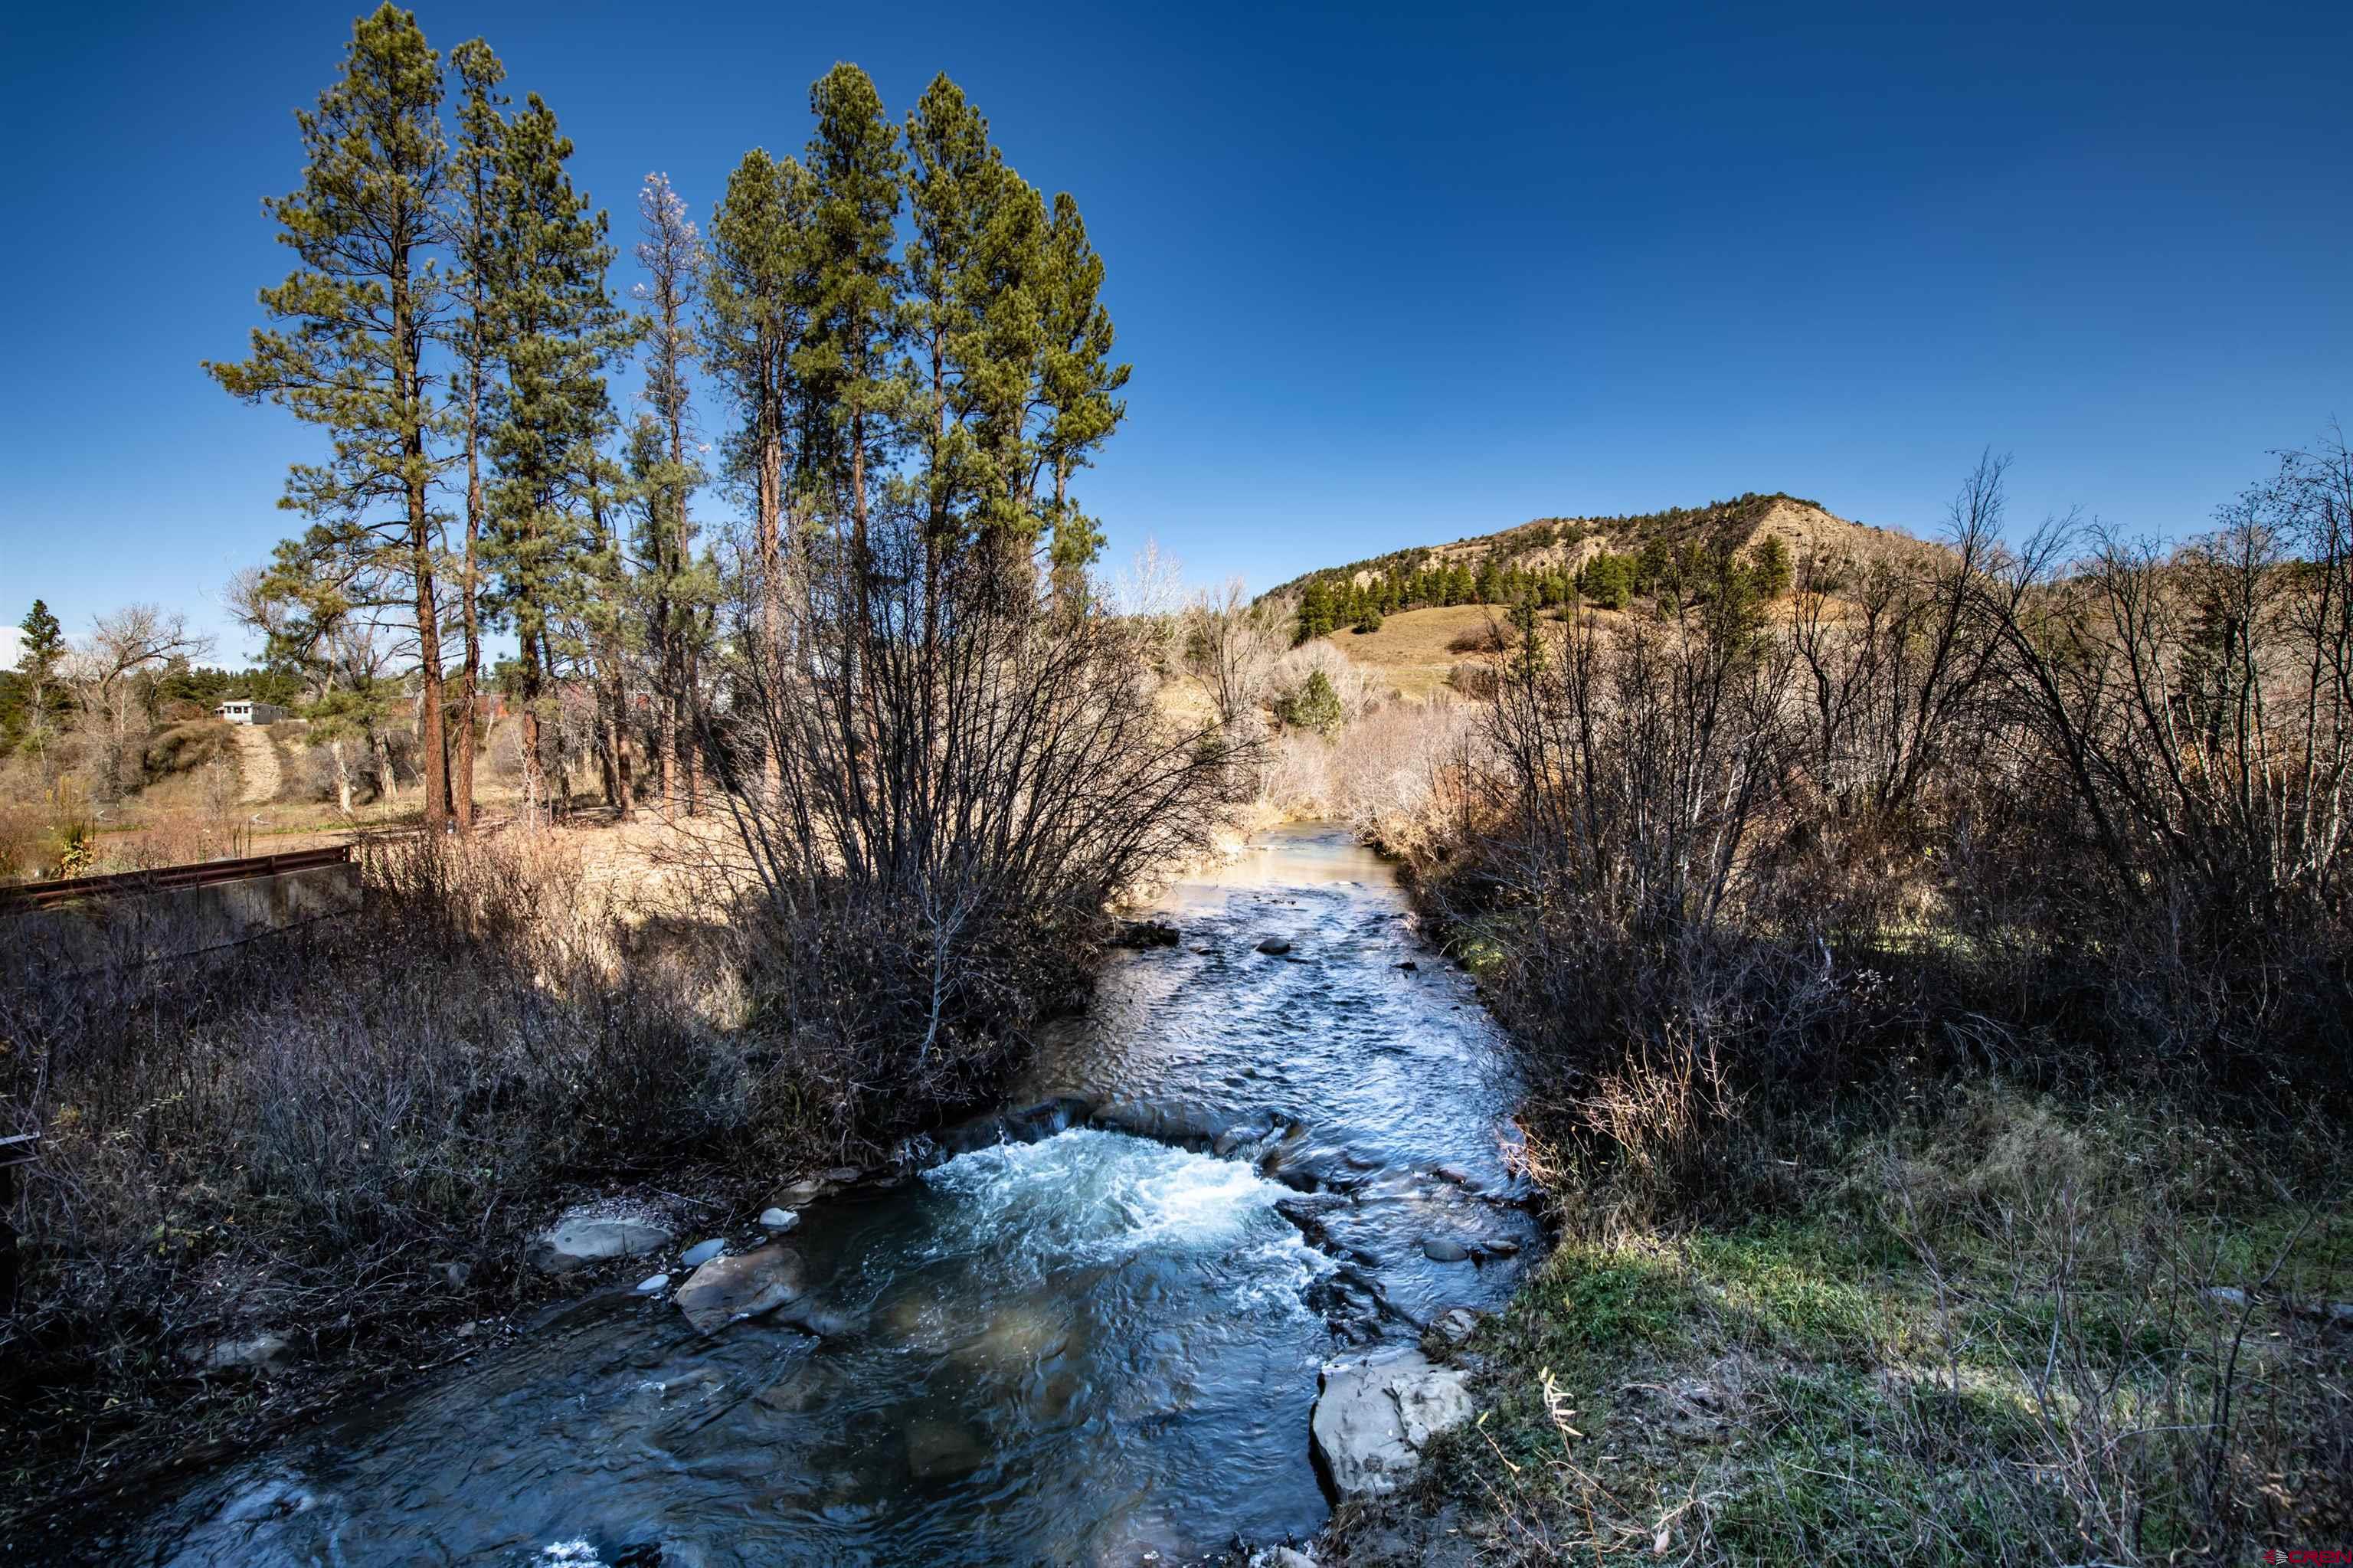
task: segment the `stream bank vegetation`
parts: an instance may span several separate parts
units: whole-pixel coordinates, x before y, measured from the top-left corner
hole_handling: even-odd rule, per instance
[[[2336,440],[2287,458],[2202,536],[2163,549],[2069,518],[2006,542],[2002,462],[1987,460],[1962,487],[1941,553],[1797,560],[1783,599],[1735,571],[1664,594],[1640,614],[1523,622],[1449,791],[1426,794],[1398,836],[1425,901],[1525,1050],[1531,1161],[1556,1201],[1562,1245],[1470,1347],[1487,1368],[1489,1408],[1424,1467],[1418,1516],[1371,1510],[1339,1523],[1359,1563],[1475,1545],[1478,1562],[1557,1563],[1621,1552],[1690,1563],[2227,1562],[2353,1536],[2353,1223],[2343,1129],[2353,1073],[2353,936],[2345,896],[2353,862],[2353,456]]]

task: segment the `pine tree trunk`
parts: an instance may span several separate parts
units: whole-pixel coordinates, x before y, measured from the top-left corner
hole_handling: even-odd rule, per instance
[[[608,737],[614,778],[614,801],[617,821],[627,821],[632,819],[634,781],[628,740],[627,686],[625,670],[617,654],[611,659],[610,705]]]
[[[538,703],[541,690],[538,640],[528,630],[519,639],[522,668],[518,693],[522,724],[521,750],[524,779],[523,788],[525,820],[535,824],[548,806],[548,793],[541,747],[541,728]]]
[[[660,787],[666,811],[674,815],[679,809],[681,766],[679,715],[689,695],[684,683],[685,648],[668,588],[686,569],[691,547],[691,532],[688,513],[689,492],[684,461],[684,406],[682,395],[668,402],[670,477],[676,487],[670,535],[667,541],[668,565],[659,631],[659,663],[667,688],[655,698],[659,715]]]
[[[438,832],[447,826],[449,797],[443,707],[444,698],[434,574],[430,514],[418,365],[420,348],[413,319],[406,255],[393,279],[395,373],[402,413],[411,568],[415,583],[421,684],[419,742],[425,789],[424,823],[428,832]]]
[[[680,808],[680,773],[678,753],[677,699],[679,685],[676,671],[679,662],[666,638],[657,665],[663,673],[663,687],[653,694],[657,728],[656,746],[659,791],[665,815],[674,815]]]
[[[702,789],[702,755],[697,717],[699,711],[699,661],[691,644],[682,651],[683,681],[679,701],[680,726],[683,736],[686,812],[690,816],[699,815]]]
[[[478,302],[474,321],[474,356],[470,366],[467,421],[467,503],[466,537],[460,592],[464,636],[464,665],[461,677],[459,728],[456,739],[456,767],[452,788],[454,810],[459,831],[470,832],[475,819],[474,783],[477,712],[480,665],[478,546],[484,510],[479,456],[482,376],[481,317]]]
[[[759,551],[762,579],[762,648],[760,656],[767,681],[780,683],[784,678],[782,581],[783,553],[780,534],[782,465],[781,413],[779,409],[767,422],[761,448],[759,477]],[[780,759],[770,750],[764,761],[764,775],[768,797],[773,799],[781,789]]]

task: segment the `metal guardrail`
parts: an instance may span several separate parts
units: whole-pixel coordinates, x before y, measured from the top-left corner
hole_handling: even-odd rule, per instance
[[[353,857],[350,844],[173,866],[144,871],[0,886],[0,915],[48,908],[83,899],[122,894],[142,894],[204,886],[347,863]]]
[[[16,1169],[37,1157],[42,1134],[35,1132],[0,1137],[0,1311],[15,1310],[18,1272],[16,1237],[12,1217],[16,1196]]]

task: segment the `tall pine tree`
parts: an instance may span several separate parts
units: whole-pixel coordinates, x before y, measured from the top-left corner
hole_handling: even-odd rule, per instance
[[[460,829],[471,828],[474,809],[475,729],[481,674],[481,546],[488,516],[483,480],[484,440],[490,416],[491,380],[500,355],[497,322],[501,307],[497,294],[505,275],[500,247],[507,232],[501,215],[501,165],[506,132],[503,66],[481,38],[460,44],[450,55],[460,90],[451,193],[450,240],[458,268],[455,288],[460,309],[449,333],[458,365],[450,393],[462,424],[466,494],[459,599],[464,645],[452,757],[451,805]]]
[[[898,268],[893,252],[902,164],[896,132],[870,78],[855,65],[839,64],[812,86],[810,102],[818,122],[806,156],[814,196],[808,260],[812,313],[797,366],[813,387],[825,420],[812,432],[820,441],[817,471],[849,516],[853,557],[866,561],[871,471],[888,457],[892,422],[902,398],[892,373],[898,323]]]
[[[603,369],[628,344],[632,330],[607,293],[607,270],[613,255],[606,217],[575,189],[565,166],[574,148],[535,93],[508,126],[500,161],[497,319],[506,375],[489,445],[498,470],[486,553],[499,573],[494,605],[519,639],[518,681],[528,806],[534,810],[550,800],[543,768],[540,724],[567,613],[576,613],[588,558],[596,547],[590,507],[598,501],[603,472],[593,453],[614,425]]]
[[[753,477],[754,544],[764,642],[772,651],[780,640],[787,445],[803,451],[807,443],[791,439],[812,421],[794,417],[803,387],[794,367],[809,321],[808,260],[812,183],[797,163],[753,149],[732,174],[711,226],[703,339],[714,378],[736,406],[744,423],[729,451],[730,466]]]
[[[1042,294],[1044,349],[1039,376],[1046,421],[1039,443],[1041,460],[1053,482],[1051,557],[1058,579],[1067,580],[1083,572],[1098,556],[1103,539],[1092,520],[1078,511],[1068,492],[1071,471],[1084,466],[1126,416],[1125,401],[1116,396],[1131,377],[1131,366],[1113,363],[1113,326],[1099,298],[1105,267],[1090,244],[1073,196],[1058,194],[1046,237]]]
[[[401,607],[413,630],[422,688],[419,723],[427,828],[440,828],[449,810],[437,579],[438,525],[429,493],[441,461],[442,420],[430,392],[423,356],[446,305],[444,284],[427,255],[442,236],[449,157],[438,117],[443,91],[439,62],[411,16],[387,4],[355,23],[341,79],[297,118],[306,162],[302,187],[266,205],[300,264],[282,284],[261,291],[260,305],[277,326],[254,330],[249,359],[205,366],[229,393],[249,401],[270,400],[330,432],[335,451],[326,463],[294,467],[281,504],[312,518],[302,546],[369,603]]]

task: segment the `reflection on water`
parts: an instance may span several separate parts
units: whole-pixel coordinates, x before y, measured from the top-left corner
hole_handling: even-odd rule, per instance
[[[1490,1306],[1508,1290],[1514,1257],[1535,1240],[1505,1165],[1513,1086],[1489,1021],[1461,980],[1419,945],[1391,875],[1340,832],[1305,827],[1274,833],[1229,870],[1174,890],[1165,903],[1184,940],[1114,961],[1088,1019],[1045,1045],[1020,1090],[1026,1099],[1073,1095],[1095,1107],[1092,1123],[1041,1141],[969,1152],[886,1194],[813,1208],[796,1235],[826,1306],[827,1338],[752,1321],[703,1339],[667,1303],[609,1293],[558,1312],[517,1348],[324,1426],[210,1478],[127,1531],[113,1561],[195,1565],[436,1563],[629,1565],[1174,1563],[1314,1530],[1326,1512],[1308,1457],[1307,1423],[1320,1362],[1347,1344],[1409,1337],[1447,1305]],[[1432,1263],[1421,1244],[1440,1236],[1468,1243],[1485,1262]],[[1284,957],[1255,951],[1270,935],[1293,944]]]

